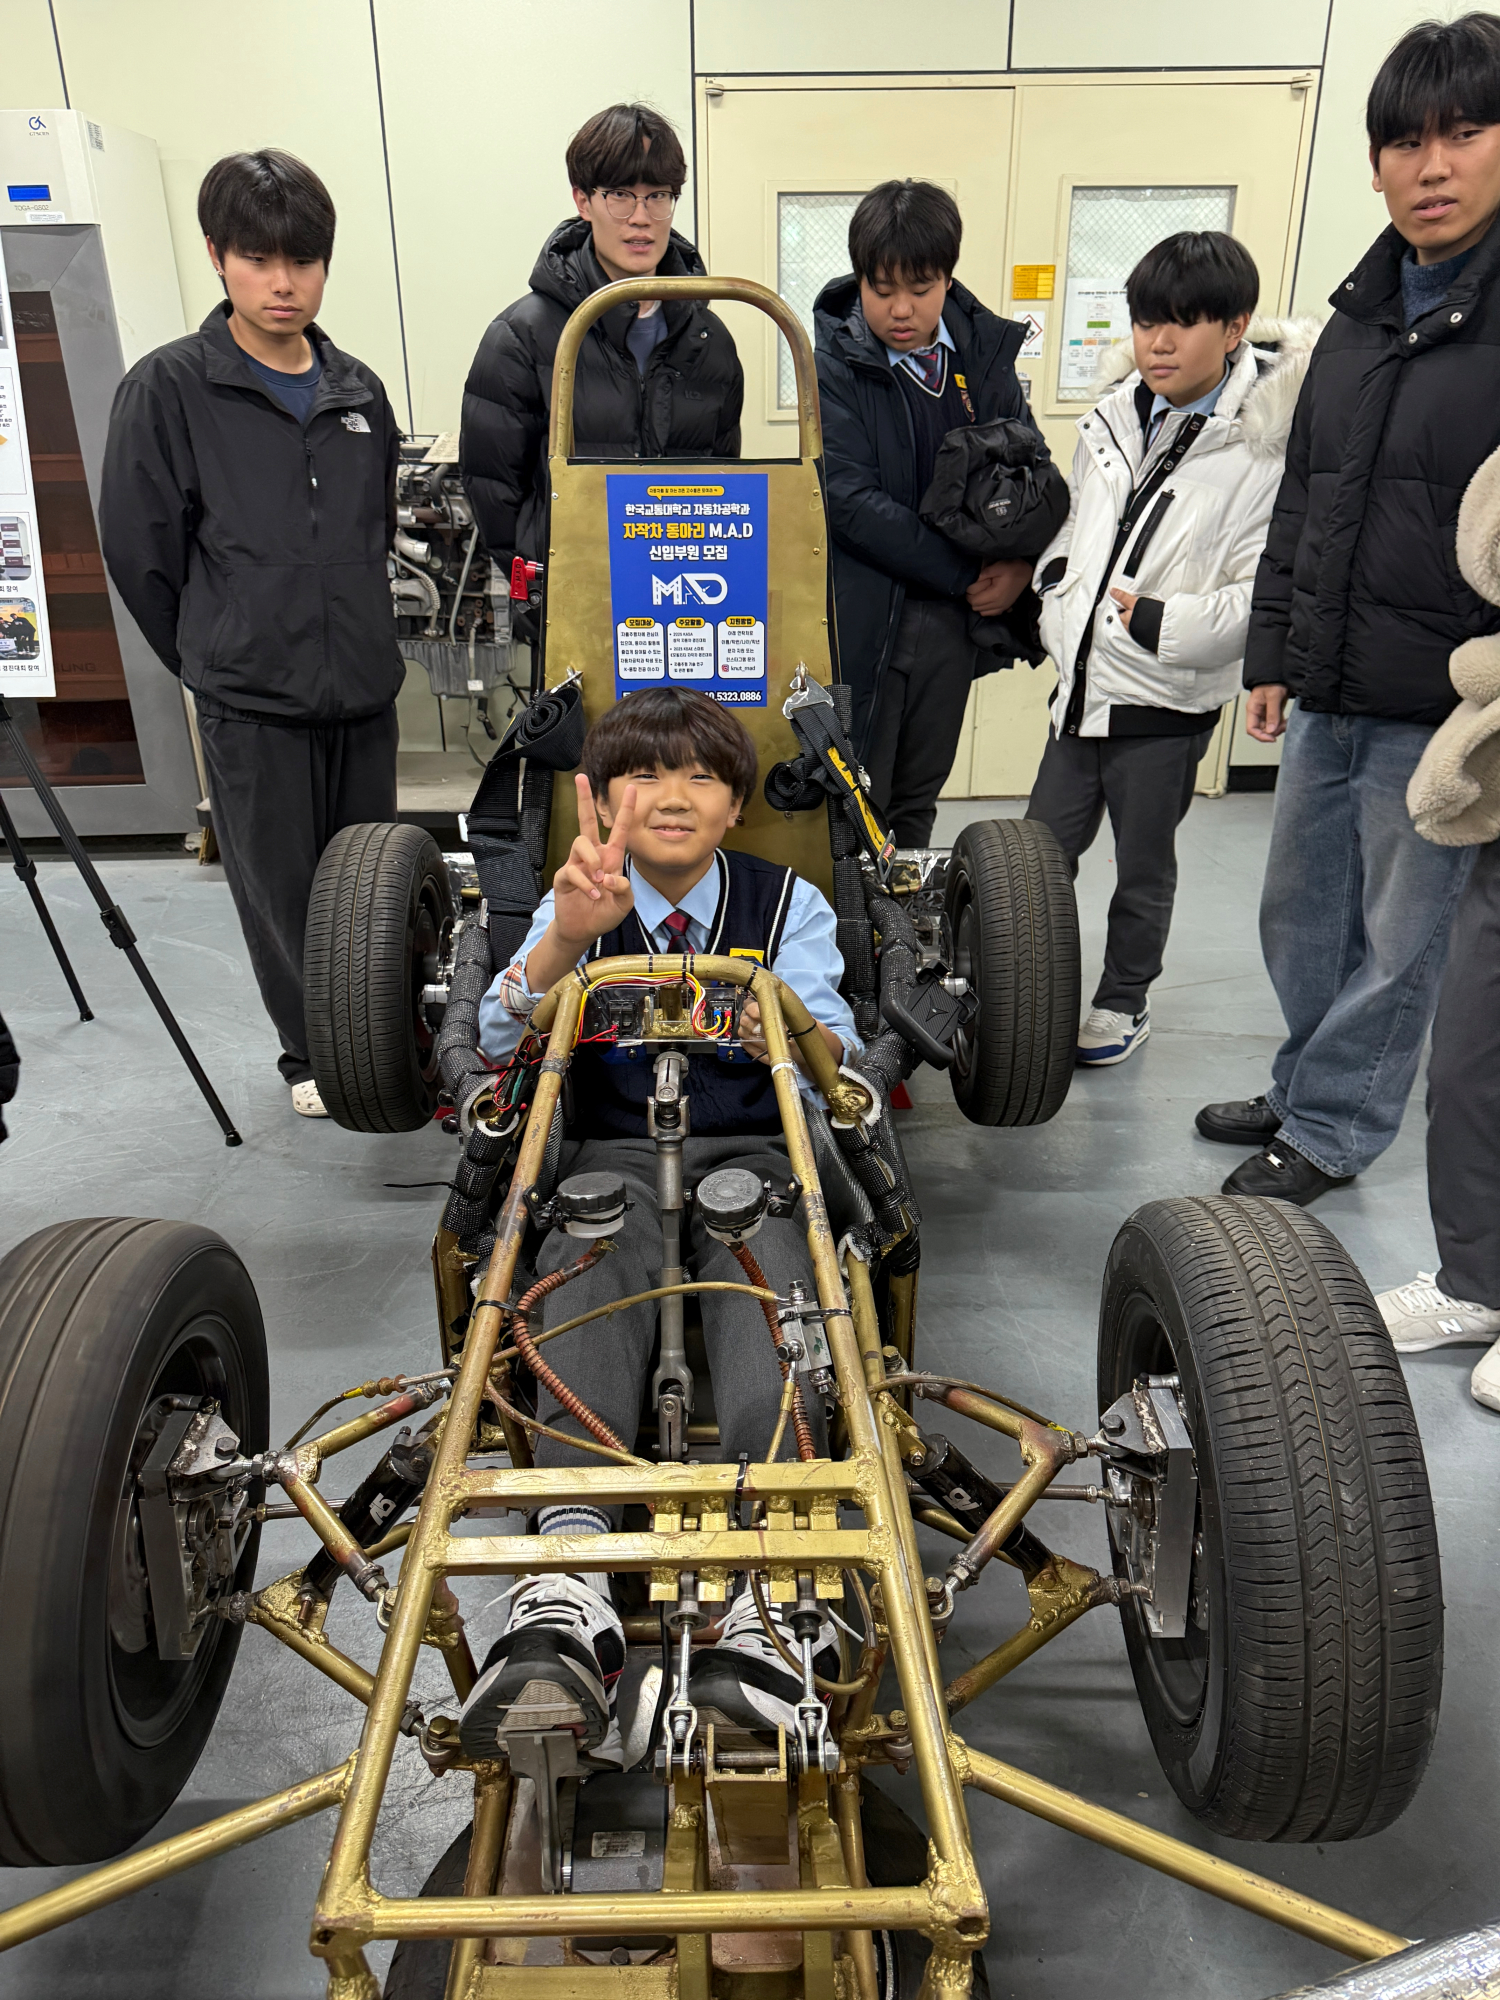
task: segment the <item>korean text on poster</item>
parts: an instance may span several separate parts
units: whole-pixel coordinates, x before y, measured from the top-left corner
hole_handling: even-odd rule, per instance
[[[767,699],[767,476],[748,472],[682,480],[658,472],[607,474],[612,619],[615,637],[616,698],[644,686],[675,684],[696,689],[725,705],[764,706]]]
[[[51,698],[55,691],[35,503],[14,327],[9,315],[3,248],[0,244],[0,692],[12,698]]]

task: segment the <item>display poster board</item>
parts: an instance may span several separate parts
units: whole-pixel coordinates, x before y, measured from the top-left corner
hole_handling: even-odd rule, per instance
[[[768,479],[766,473],[732,473],[687,479],[660,470],[606,475],[616,698],[645,686],[689,686],[728,706],[765,706],[768,697],[766,652]]]
[[[19,699],[47,698],[56,694],[36,514],[35,497],[3,243],[0,238],[0,693]]]

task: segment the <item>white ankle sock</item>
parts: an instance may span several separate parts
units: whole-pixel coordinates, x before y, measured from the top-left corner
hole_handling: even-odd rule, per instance
[[[578,1503],[560,1503],[539,1508],[537,1518],[537,1529],[540,1534],[577,1536],[609,1534],[614,1531],[609,1516],[601,1509]],[[608,1603],[612,1602],[607,1572],[577,1572],[581,1581],[593,1589]]]

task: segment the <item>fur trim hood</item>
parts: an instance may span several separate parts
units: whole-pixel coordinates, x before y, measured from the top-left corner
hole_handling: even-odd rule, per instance
[[[1311,355],[1324,322],[1315,318],[1283,319],[1258,315],[1252,319],[1214,413],[1216,417],[1237,422],[1248,448],[1257,456],[1277,457],[1284,453],[1296,404]],[[1132,395],[1141,378],[1135,366],[1132,341],[1115,342],[1101,357],[1095,378],[1105,387],[1118,385]]]
[[[1465,641],[1451,654],[1449,672],[1454,689],[1463,697],[1457,710],[1435,731],[1409,783],[1406,805],[1420,835],[1438,845],[1483,845],[1500,838],[1500,634]],[[1464,578],[1485,601],[1500,606],[1500,451],[1483,461],[1466,489],[1460,508],[1457,531],[1457,559]]]

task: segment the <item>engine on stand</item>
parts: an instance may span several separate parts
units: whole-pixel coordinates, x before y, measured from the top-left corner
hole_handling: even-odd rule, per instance
[[[478,722],[490,742],[497,741],[517,704],[525,698],[531,665],[523,648],[511,654],[510,587],[501,566],[486,554],[458,473],[458,433],[405,441],[396,472],[397,530],[387,564],[402,656],[425,669],[434,696],[469,701],[469,723]]]

